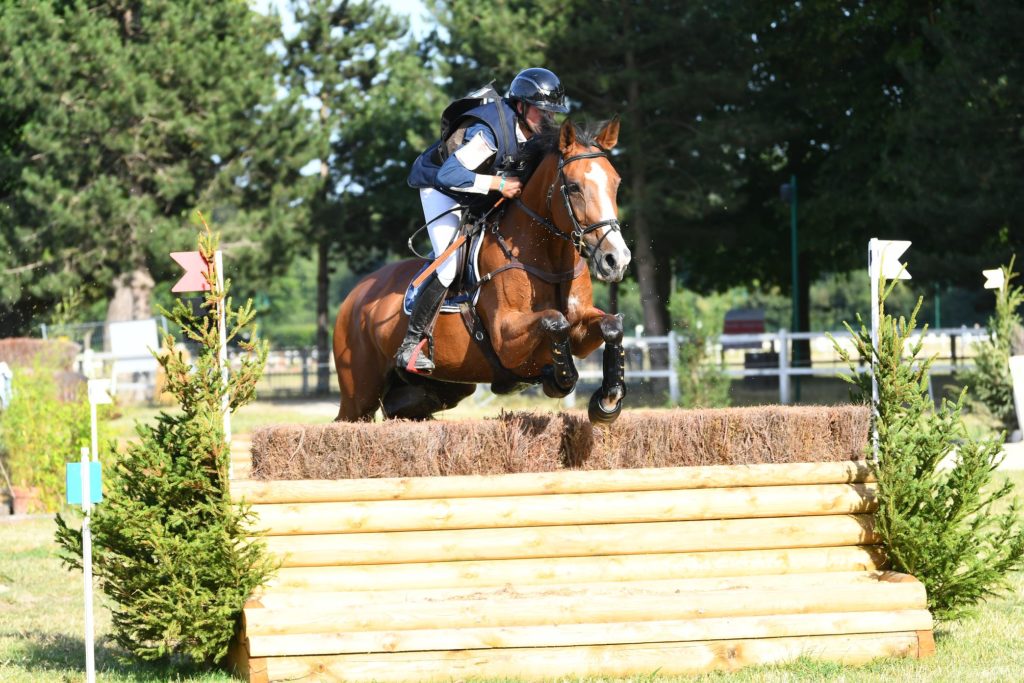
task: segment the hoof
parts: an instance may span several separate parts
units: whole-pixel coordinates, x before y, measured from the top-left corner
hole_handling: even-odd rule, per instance
[[[608,424],[616,421],[621,412],[623,404],[621,399],[612,411],[606,411],[601,404],[602,402],[601,391],[599,390],[594,392],[589,402],[588,411],[588,417],[592,423],[601,424]]]
[[[575,388],[579,376],[574,372],[568,373],[564,383],[559,381],[555,369],[551,366],[546,366],[542,371],[542,386],[544,394],[550,398],[563,398],[571,393]]]

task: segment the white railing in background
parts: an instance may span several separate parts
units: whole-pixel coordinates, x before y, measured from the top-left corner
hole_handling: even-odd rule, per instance
[[[835,351],[831,340],[823,333],[793,333],[782,330],[774,333],[723,335],[709,343],[707,353],[724,373],[733,378],[764,377],[778,379],[778,402],[789,405],[793,398],[793,379],[806,376],[829,377],[852,373]],[[671,402],[678,405],[680,398],[679,365],[679,347],[687,341],[684,335],[673,332],[664,336],[636,336],[623,338],[627,359],[626,378],[629,382],[660,380],[665,382]],[[271,350],[260,394],[268,398],[278,395],[300,397],[316,395],[317,371],[321,366],[314,348]],[[984,329],[962,327],[931,330],[924,337],[923,357],[937,356],[932,373],[946,374],[973,366],[974,345],[988,336]],[[156,387],[155,373],[118,373],[118,367],[146,360],[153,362],[152,357],[121,357],[111,353],[87,350],[78,356],[76,369],[88,378],[116,376],[120,388],[134,389],[136,394],[148,399],[154,398]],[[577,361],[581,381],[587,384],[599,383],[602,378],[600,350],[587,360]],[[810,340],[811,364],[806,367],[793,365],[792,343],[796,340]],[[854,352],[851,336],[846,331],[831,333],[853,356]],[[331,376],[330,393],[337,393],[332,357],[326,363]],[[757,362],[768,367],[747,367],[747,361]],[[567,401],[571,406],[576,397],[571,395]],[[650,353],[657,348],[665,349],[662,353]],[[661,358],[665,363],[656,366]]]
[[[623,344],[627,358],[625,376],[627,383],[632,380],[667,379],[670,399],[673,404],[679,404],[680,392],[678,366],[680,335],[671,330],[667,336],[645,336],[623,337]],[[580,380],[601,382],[603,378],[602,360],[603,348],[588,359],[576,361]],[[650,367],[650,352],[650,347],[667,347],[666,352],[667,367],[657,368]],[[577,394],[575,390],[564,399],[565,405],[570,408],[575,406]],[[638,350],[641,368],[631,367],[636,365],[637,355]]]
[[[733,378],[760,377],[773,377],[779,380],[779,404],[792,403],[792,378],[807,376],[834,377],[839,374],[850,375],[851,371],[835,351],[833,343],[826,333],[812,332],[791,333],[784,329],[773,333],[722,335],[709,344],[708,357],[715,358],[724,373]],[[938,356],[931,368],[933,374],[945,374],[973,366],[973,345],[987,338],[987,330],[976,326],[930,330],[924,336],[923,357]],[[627,363],[626,380],[668,378],[669,398],[673,404],[679,404],[678,357],[679,344],[686,343],[685,336],[672,332],[668,336],[624,338],[623,344],[630,359],[630,349],[648,351],[652,347],[667,347],[669,368],[654,369],[630,367]],[[600,353],[595,353],[592,359],[577,362],[581,381],[600,381],[602,377]],[[807,366],[794,366],[792,344],[795,340],[809,340],[811,348],[811,364]],[[769,367],[744,367],[745,353],[777,353],[777,364]],[[856,356],[852,336],[846,330],[829,334],[852,355]],[[919,334],[911,338],[912,343],[921,338]],[[567,398],[567,404],[572,405],[574,398]]]

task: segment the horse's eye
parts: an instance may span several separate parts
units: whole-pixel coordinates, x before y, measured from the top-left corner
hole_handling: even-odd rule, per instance
[[[567,183],[566,190],[571,193],[581,193],[582,191],[579,184],[575,183]]]

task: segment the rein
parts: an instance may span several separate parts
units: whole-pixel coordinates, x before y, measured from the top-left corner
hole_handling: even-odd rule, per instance
[[[592,158],[608,158],[610,153],[602,148],[600,151],[588,152],[565,158],[560,158],[558,166],[558,179],[549,187],[547,195],[547,207],[550,212],[553,192],[556,185],[560,183],[560,190],[566,211],[574,227],[570,235],[558,228],[554,223],[522,203],[521,199],[516,198],[516,206],[522,210],[532,219],[558,238],[571,242],[578,253],[585,259],[589,258],[589,248],[583,241],[584,236],[596,230],[607,226],[616,231],[621,231],[621,227],[617,218],[603,220],[584,226],[580,223],[572,206],[564,171],[565,166],[574,161]]]
[[[511,250],[500,232],[500,219],[496,219],[491,226],[491,232],[508,262],[481,277],[467,292],[471,297],[474,292],[503,272],[514,269],[520,269],[543,281],[560,287],[561,283],[573,281],[585,273],[587,268],[588,250],[582,239],[585,235],[607,225],[617,231],[621,229],[617,219],[604,220],[584,227],[579,223],[570,200],[567,180],[564,173],[564,166],[574,161],[589,158],[608,157],[608,150],[595,151],[559,159],[558,176],[549,188],[547,195],[547,206],[549,211],[555,185],[561,183],[561,192],[567,212],[571,218],[574,228],[571,236],[560,230],[553,223],[528,207],[518,197],[514,204],[536,222],[560,239],[570,241],[580,256],[572,270],[558,273],[548,272],[520,261]],[[460,313],[470,335],[478,344],[498,377],[507,382],[533,384],[541,381],[541,377],[520,377],[503,366],[491,343],[486,342],[488,336],[474,305],[464,301],[460,306]],[[478,231],[485,226],[489,212],[473,226],[472,232]]]
[[[576,215],[569,196],[570,192],[564,170],[565,166],[574,161],[593,158],[609,158],[609,152],[603,148],[599,151],[587,152],[559,159],[557,179],[547,190],[547,205],[549,212],[555,186],[560,184],[560,190],[566,210],[574,226],[570,235],[561,230],[550,220],[545,218],[516,198],[514,205],[557,238],[571,242],[581,258],[572,270],[558,273],[549,272],[521,262],[512,252],[499,231],[499,223],[494,221],[491,230],[508,263],[482,276],[466,293],[471,294],[493,279],[497,275],[510,269],[521,269],[550,284],[572,281],[582,275],[586,268],[586,259],[590,259],[590,249],[582,239],[588,234],[607,225],[614,231],[622,231],[618,218],[607,219],[583,226]],[[469,237],[484,227],[490,214],[503,202],[502,198],[476,222],[470,230],[457,238],[442,255],[436,258],[429,268],[418,276],[412,284],[417,288],[429,275]],[[408,242],[412,248],[412,236]],[[463,207],[454,207],[453,211]]]
[[[499,224],[495,222],[491,230],[508,263],[483,276],[468,292],[475,291],[501,273],[511,269],[521,269],[550,284],[572,281],[582,275],[586,268],[586,260],[590,257],[589,248],[583,240],[584,236],[598,229],[607,226],[616,231],[621,229],[617,218],[603,220],[584,226],[579,222],[571,203],[564,167],[574,161],[592,158],[607,158],[610,153],[602,148],[600,151],[587,152],[565,158],[559,158],[557,178],[548,189],[547,204],[549,211],[555,186],[560,184],[560,190],[566,210],[574,227],[571,234],[562,231],[551,221],[545,218],[516,198],[514,205],[557,238],[571,242],[581,258],[576,264],[573,270],[559,273],[548,272],[521,262],[512,252],[499,231]],[[481,222],[486,221],[486,214]]]

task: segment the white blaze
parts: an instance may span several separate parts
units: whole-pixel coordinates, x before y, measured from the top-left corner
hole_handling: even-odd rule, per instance
[[[591,162],[589,167],[583,176],[597,189],[596,196],[600,214],[596,222],[613,219],[617,219],[613,201],[614,197],[611,190],[608,177],[604,169],[596,162]],[[601,229],[602,245],[602,250],[612,252],[621,259],[628,251],[620,232],[606,227]]]

